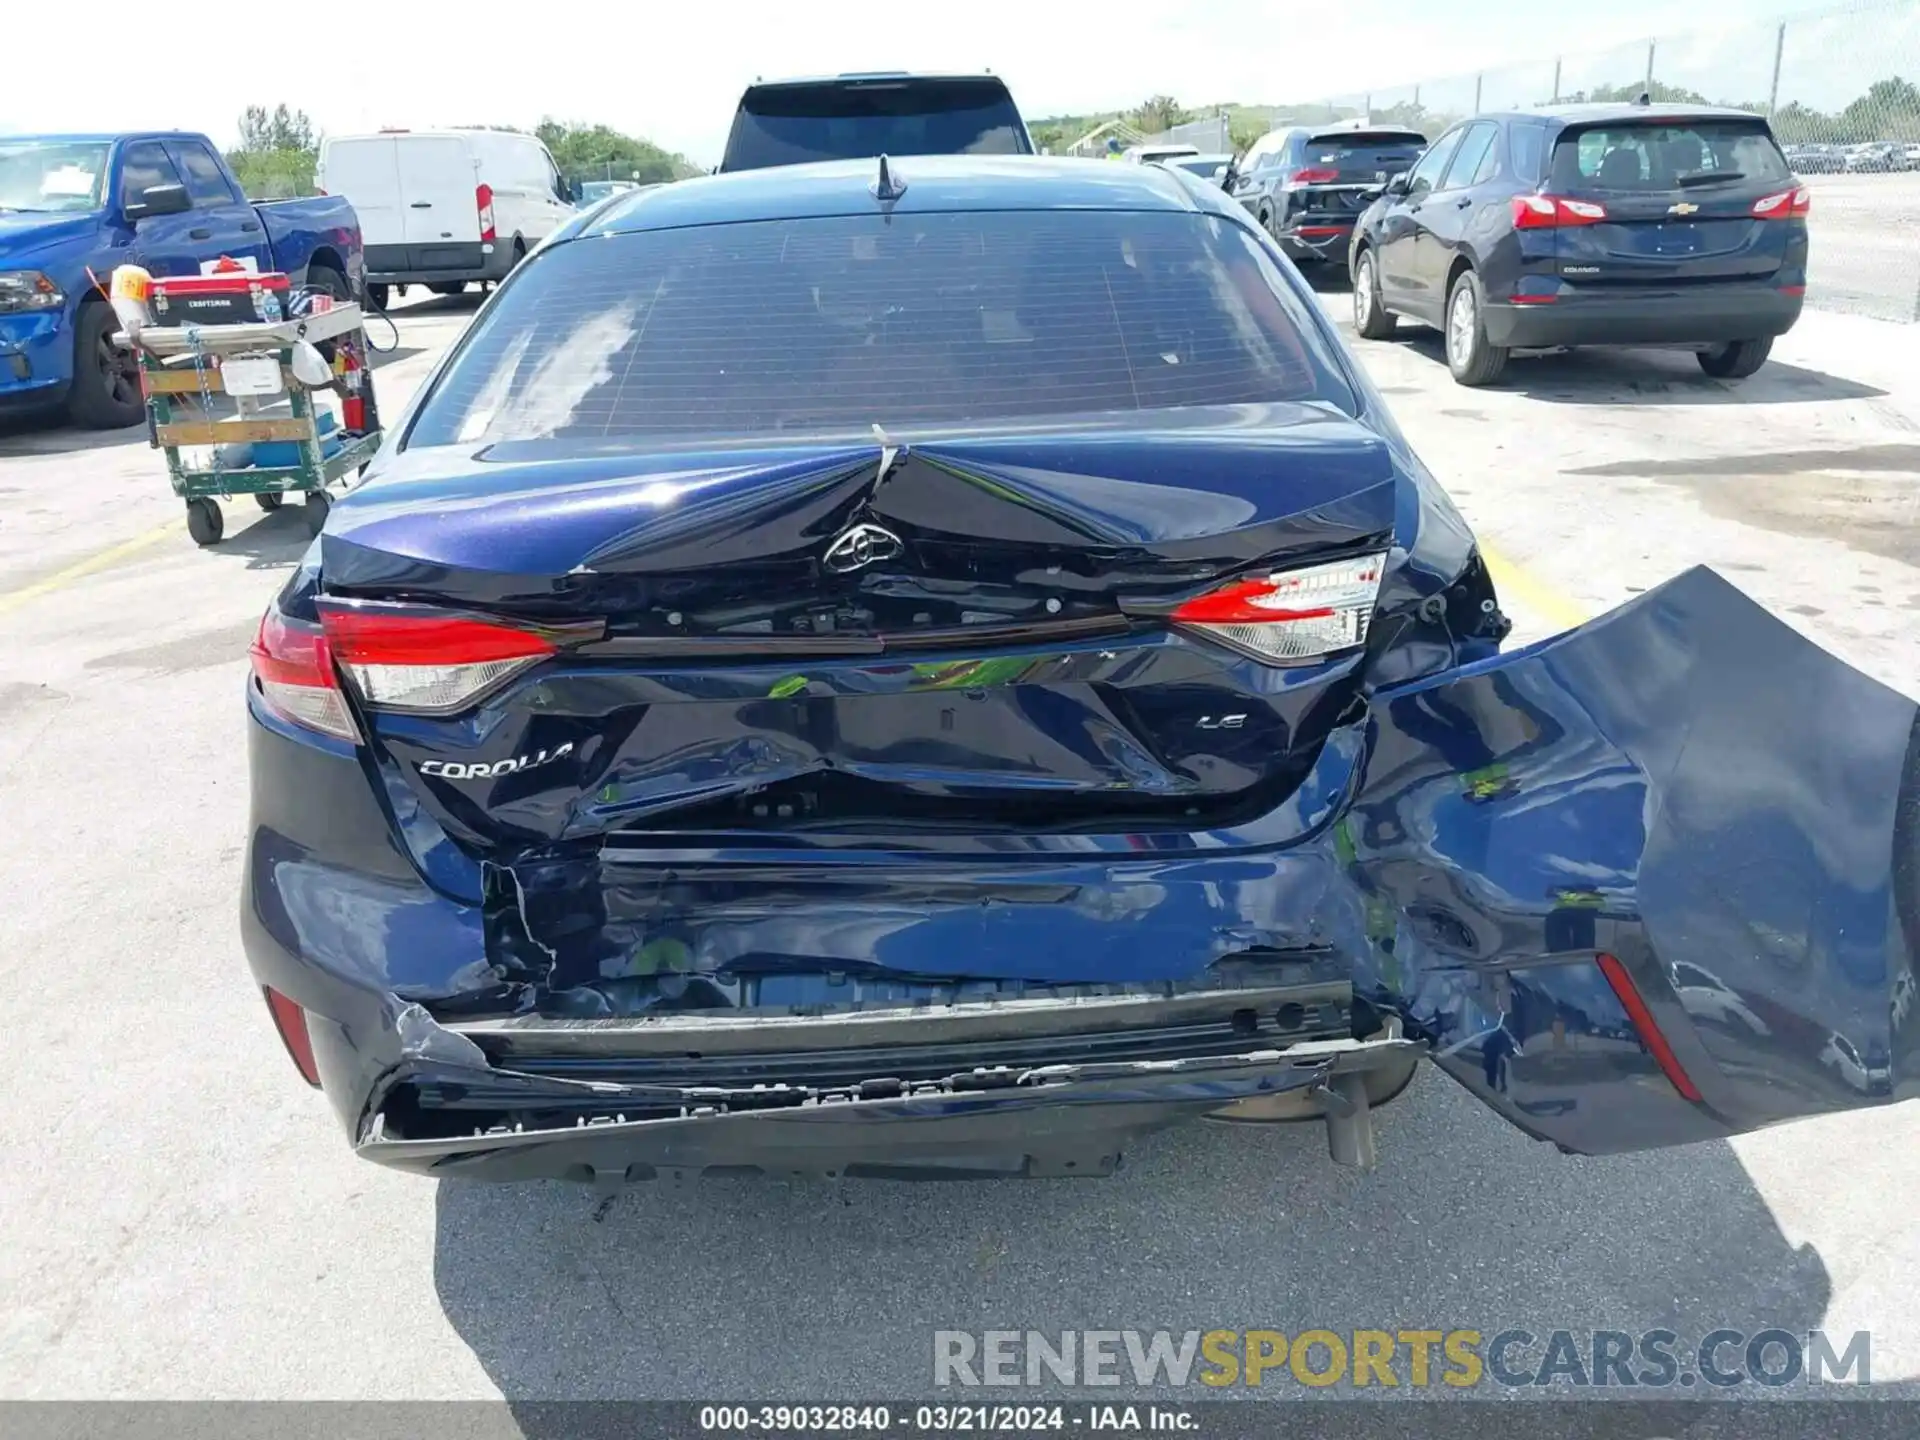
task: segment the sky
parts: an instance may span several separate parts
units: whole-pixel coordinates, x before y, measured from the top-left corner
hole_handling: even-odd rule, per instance
[[[411,0],[341,6],[337,22],[298,23],[269,43],[250,9],[241,24],[168,17],[159,40],[148,5],[102,0],[88,8],[89,32],[114,37],[111,77],[80,80],[70,50],[14,59],[0,75],[0,133],[175,127],[203,131],[230,145],[244,105],[288,103],[334,135],[401,125],[533,124],[543,117],[612,125],[709,164],[718,157],[739,91],[757,77],[880,69],[991,70],[1005,78],[1028,118],[1128,107],[1163,92],[1186,104],[1306,101],[1525,61],[1508,72],[1516,90],[1536,85],[1557,50],[1568,53],[1564,86],[1630,69],[1647,36],[1682,24],[1704,34],[1666,48],[1673,61],[1764,97],[1773,59],[1766,0],[1618,0],[1578,7],[1500,0],[1368,0],[1350,5],[1314,0],[1112,0],[1104,5],[1050,0],[725,0],[721,3],[550,0],[539,6]],[[1889,26],[1886,16],[1809,29],[1787,73],[1814,103],[1841,104],[1887,64]],[[1920,0],[1900,7],[1890,32],[1920,76]],[[164,50],[164,69],[152,86],[141,85],[143,48]]]

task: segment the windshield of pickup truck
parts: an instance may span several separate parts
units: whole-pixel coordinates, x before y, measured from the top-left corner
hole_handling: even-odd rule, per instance
[[[936,154],[1029,154],[1020,118],[1004,85],[995,80],[911,80],[758,86],[748,91],[737,113],[720,169],[724,172],[838,159]]]
[[[110,147],[103,143],[0,138],[0,211],[45,212],[85,212],[101,206]]]

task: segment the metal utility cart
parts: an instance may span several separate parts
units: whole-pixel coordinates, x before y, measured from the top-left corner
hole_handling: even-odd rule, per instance
[[[277,510],[288,493],[301,493],[307,530],[318,535],[331,505],[329,487],[343,488],[345,476],[364,468],[382,441],[361,307],[344,302],[325,312],[273,322],[145,327],[134,343],[140,356],[152,444],[165,452],[171,486],[186,502],[189,534],[202,547],[219,542],[225,529],[219,499],[251,494],[263,510]],[[330,351],[331,380],[321,385],[304,384],[294,373],[294,346],[303,340]],[[320,389],[340,392],[348,426],[323,434],[313,394]],[[292,463],[249,464],[235,447],[276,446],[285,454],[268,457]],[[211,447],[211,467],[192,468],[183,460],[182,447]],[[232,419],[213,419],[213,395],[231,395],[240,413]],[[284,395],[290,413],[270,416],[261,411]],[[182,403],[199,401],[198,416],[181,417]]]

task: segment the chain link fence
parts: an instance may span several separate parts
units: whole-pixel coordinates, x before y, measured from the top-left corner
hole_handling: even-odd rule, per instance
[[[1331,97],[1287,116],[1291,124],[1361,116],[1417,128],[1432,137],[1459,119],[1489,111],[1554,103],[1630,100],[1647,90],[1655,101],[1729,104],[1768,115],[1793,167],[1814,189],[1808,301],[1818,306],[1889,319],[1920,322],[1920,0],[1880,0],[1835,10],[1651,38],[1601,51],[1570,51],[1538,61]]]

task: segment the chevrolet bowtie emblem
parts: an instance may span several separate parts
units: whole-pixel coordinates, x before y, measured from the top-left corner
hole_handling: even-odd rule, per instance
[[[1686,202],[1680,202],[1669,207],[1669,213],[1675,215],[1690,215],[1695,213],[1700,209],[1698,205]]]

